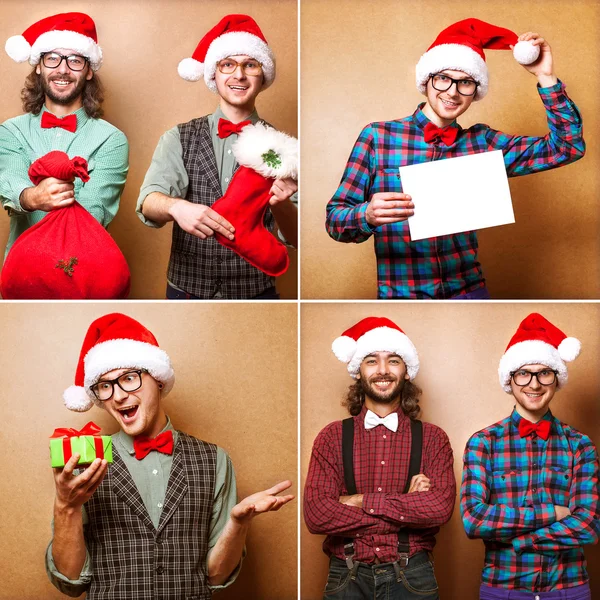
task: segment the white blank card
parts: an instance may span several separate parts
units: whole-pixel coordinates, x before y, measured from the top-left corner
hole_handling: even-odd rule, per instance
[[[411,195],[415,207],[413,216],[408,219],[412,241],[486,228],[515,222],[508,180],[501,150],[496,150],[465,156],[401,167],[399,169],[404,193]]]

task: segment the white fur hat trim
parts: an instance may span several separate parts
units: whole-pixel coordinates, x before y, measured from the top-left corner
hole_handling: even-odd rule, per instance
[[[64,31],[53,30],[45,33],[39,36],[31,48],[31,54],[28,60],[32,66],[38,64],[42,53],[51,51],[57,48],[62,48],[72,50],[89,59],[91,68],[95,71],[99,70],[102,64],[102,51],[99,45],[95,43],[93,39],[76,32],[63,30]]]
[[[488,70],[485,62],[478,53],[467,46],[459,44],[441,44],[432,48],[422,55],[416,66],[416,80],[417,88],[422,94],[426,94],[427,81],[431,75],[447,69],[461,71],[470,75],[479,83],[474,101],[482,99],[488,92]]]
[[[558,385],[561,387],[567,383],[568,377],[567,368],[558,350],[550,344],[539,340],[530,340],[517,343],[510,347],[501,358],[498,370],[500,384],[506,393],[511,393],[510,373],[515,371],[524,365],[531,364],[541,364],[558,371]]]
[[[253,125],[249,125],[243,128],[232,148],[235,158],[239,164],[250,168],[267,178],[283,178],[290,177],[297,180],[298,174],[298,141],[294,138],[262,123],[257,123]]]

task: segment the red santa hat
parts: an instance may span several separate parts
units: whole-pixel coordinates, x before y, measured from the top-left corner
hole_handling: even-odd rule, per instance
[[[510,30],[492,25],[478,19],[470,18],[452,24],[441,32],[433,43],[418,61],[416,68],[416,80],[417,88],[422,94],[426,94],[426,86],[431,75],[447,69],[461,71],[472,76],[479,84],[473,101],[482,99],[488,93],[488,72],[483,49],[498,49],[507,50],[514,45],[513,54],[519,64],[531,64],[537,60],[540,50],[529,41],[518,41],[518,36]]]
[[[112,313],[99,318],[90,325],[83,343],[75,375],[75,384],[67,389],[63,395],[64,403],[70,410],[81,412],[89,410],[95,401],[100,407],[104,403],[97,401],[90,388],[107,372],[121,368],[144,369],[155,379],[163,384],[163,396],[169,393],[174,383],[174,372],[168,355],[160,348],[154,335],[140,323],[124,314]]]
[[[51,51],[57,48],[62,48],[75,51],[88,59],[92,69],[96,72],[102,65],[102,51],[99,45],[94,21],[86,13],[70,12],[47,17],[33,24],[20,35],[10,37],[5,44],[5,49],[8,55],[18,63],[28,61],[32,65],[38,65],[42,53]]]
[[[506,393],[511,393],[511,373],[528,364],[541,364],[558,371],[558,385],[562,386],[566,384],[568,377],[566,362],[572,361],[580,354],[581,342],[575,338],[567,337],[565,333],[559,329],[538,313],[532,313],[525,318],[510,341],[500,362],[498,371],[500,383]]]
[[[275,80],[275,58],[262,32],[256,22],[249,15],[233,14],[226,16],[201,39],[191,58],[185,58],[179,63],[178,72],[183,79],[190,81],[198,81],[203,75],[206,84],[212,92],[216,92],[215,75],[217,62],[230,56],[241,55],[247,55],[262,63],[262,67],[264,78],[262,90],[268,88]]]
[[[352,377],[357,378],[362,360],[368,355],[377,351],[394,353],[402,358],[406,366],[407,372],[411,381],[416,377],[419,369],[419,360],[417,350],[409,338],[394,322],[384,317],[367,317],[346,330],[341,336],[335,339],[332,345],[333,352],[340,361],[346,363],[348,371]]]

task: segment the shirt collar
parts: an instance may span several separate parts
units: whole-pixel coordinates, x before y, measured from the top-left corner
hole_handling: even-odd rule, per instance
[[[229,117],[226,117],[222,110],[220,105],[213,114],[215,125],[221,118],[225,120],[230,121]],[[260,118],[255,108],[252,113],[248,117],[242,120],[251,120],[252,124],[256,124],[260,119]]]
[[[75,114],[77,118],[77,127],[78,129],[84,125],[89,119],[86,112],[84,106],[74,112],[69,114]],[[45,105],[42,105],[42,111],[36,117],[41,120],[42,113],[45,112],[52,114],[58,118],[62,118],[64,117],[59,117],[47,109]],[[64,116],[69,116],[68,114]]]
[[[413,120],[418,127],[423,130],[427,124],[431,122],[429,118],[425,114],[423,111],[423,107],[425,106],[425,101],[419,105],[413,114]],[[449,126],[457,127],[459,131],[463,128],[454,120]]]
[[[398,427],[397,434],[403,428],[408,421],[408,418],[403,411],[400,406],[396,411],[398,415]],[[354,417],[356,423],[360,428],[364,428],[364,423],[366,415],[368,409],[364,403],[361,410],[361,411],[358,415]]]
[[[134,450],[133,443],[134,438],[125,433],[122,429],[114,435],[114,438],[119,445],[128,453],[133,456],[135,452]],[[174,428],[171,423],[170,419],[167,415],[167,422],[165,426],[158,434],[168,431],[172,431],[173,434],[174,444],[176,444],[178,437],[178,432]]]

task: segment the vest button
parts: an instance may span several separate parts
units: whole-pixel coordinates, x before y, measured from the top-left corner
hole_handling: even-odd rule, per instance
[[[163,573],[164,572],[164,568],[161,566],[159,566],[156,570],[157,574],[159,574],[159,575]]]

